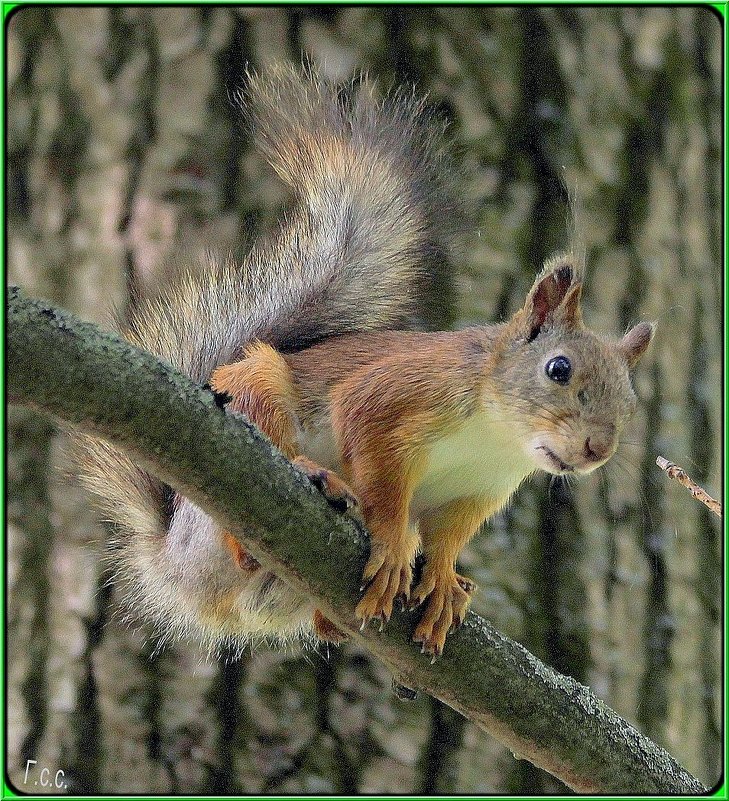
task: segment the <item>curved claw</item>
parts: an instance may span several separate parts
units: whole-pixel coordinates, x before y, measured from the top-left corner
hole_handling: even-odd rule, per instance
[[[442,655],[446,637],[462,625],[471,597],[463,585],[475,589],[475,583],[463,578],[452,572],[444,571],[439,572],[434,571],[425,576],[413,594],[413,602],[417,603],[421,597],[427,598],[427,606],[413,636],[413,640],[422,644],[420,653],[426,653],[436,658]]]
[[[425,601],[426,597],[416,596],[412,596],[407,603],[407,607],[408,611],[412,611],[418,608]]]
[[[460,615],[456,615],[453,621],[449,630],[449,633],[453,633],[461,628],[463,624],[463,617]]]
[[[470,595],[474,593],[477,589],[476,583],[470,579],[463,576],[456,574],[456,580],[458,584],[464,591]]]
[[[356,511],[359,505],[357,498],[346,483],[333,472],[321,466],[301,454],[295,458],[293,462],[298,468],[302,470],[309,479],[335,509],[341,513],[351,513]]]
[[[418,691],[401,683],[393,676],[392,683],[392,690],[397,699],[401,701],[415,701],[418,695]]]

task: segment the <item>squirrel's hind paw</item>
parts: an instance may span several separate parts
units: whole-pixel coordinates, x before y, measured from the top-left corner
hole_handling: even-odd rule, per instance
[[[249,573],[257,571],[261,566],[257,559],[250,554],[230,532],[224,530],[223,535],[223,540],[224,544],[231,553],[238,567],[242,570]]]
[[[333,472],[317,464],[305,456],[301,455],[293,459],[293,464],[301,470],[317,488],[327,500],[337,511],[351,515],[356,514],[359,504],[358,500],[347,484]]]
[[[318,639],[329,643],[340,644],[347,641],[350,637],[344,632],[343,632],[317,609],[314,613],[313,618],[313,625],[315,634]]]

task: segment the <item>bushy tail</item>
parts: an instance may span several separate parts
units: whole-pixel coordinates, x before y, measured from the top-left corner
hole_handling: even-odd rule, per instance
[[[422,303],[435,274],[444,267],[453,216],[448,167],[441,147],[442,125],[430,119],[422,101],[409,91],[398,90],[381,97],[365,76],[341,89],[328,83],[313,70],[277,66],[262,76],[249,76],[248,85],[236,98],[248,115],[257,144],[276,172],[294,190],[294,204],[274,235],[257,242],[242,264],[210,267],[189,276],[153,300],[140,303],[122,329],[127,339],[167,360],[196,381],[206,381],[215,367],[236,358],[251,339],[258,338],[284,351],[298,350],[331,336],[368,330],[413,327],[421,317]],[[171,570],[162,564],[172,508],[169,489],[137,467],[125,454],[93,438],[81,437],[76,441],[82,480],[99,496],[102,509],[117,528],[120,548],[116,555],[141,604],[149,593],[149,572],[157,566],[170,591],[160,592],[149,602],[157,619],[166,622],[175,597]]]
[[[284,350],[300,348],[327,337],[352,331],[408,327],[419,317],[425,294],[435,271],[444,269],[453,218],[450,172],[442,146],[442,126],[426,110],[424,100],[401,88],[380,98],[374,85],[365,76],[343,88],[328,84],[313,71],[279,66],[264,76],[253,77],[239,100],[249,110],[257,144],[278,175],[293,188],[297,202],[294,212],[283,221],[276,241],[255,248],[246,267],[276,293],[267,299],[271,317],[257,335]]]
[[[254,337],[285,351],[299,350],[331,336],[369,330],[414,327],[422,321],[424,300],[437,272],[447,269],[447,252],[454,218],[449,166],[441,145],[443,124],[433,121],[423,102],[412,93],[401,88],[380,98],[373,83],[364,76],[342,88],[326,82],[313,70],[279,66],[260,76],[249,76],[247,87],[236,98],[246,112],[259,149],[295,194],[293,207],[284,217],[275,233],[258,241],[240,266],[233,263],[192,274],[155,301],[140,305],[128,323],[126,334],[137,344],[160,355],[196,380],[205,381],[216,366],[232,359]]]

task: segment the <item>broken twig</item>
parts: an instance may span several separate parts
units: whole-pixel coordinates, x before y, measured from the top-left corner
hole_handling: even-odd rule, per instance
[[[656,460],[656,464],[667,474],[669,478],[673,479],[689,490],[694,498],[700,501],[719,517],[722,518],[722,507],[720,503],[712,497],[701,487],[692,480],[683,468],[669,461],[663,457],[659,456]]]

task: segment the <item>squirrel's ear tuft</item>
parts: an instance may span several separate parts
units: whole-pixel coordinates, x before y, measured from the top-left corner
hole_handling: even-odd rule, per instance
[[[629,368],[633,368],[650,344],[655,332],[655,324],[644,322],[638,324],[632,328],[624,335],[619,344],[619,349],[626,360],[628,364]]]
[[[527,341],[532,341],[547,323],[556,320],[569,327],[578,327],[582,321],[580,306],[581,286],[582,288],[581,271],[575,268],[573,262],[565,257],[559,257],[546,264],[529,293],[523,310],[526,315],[528,328]]]

